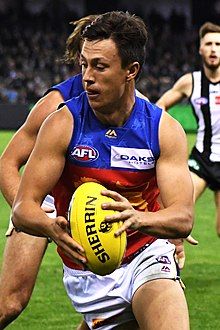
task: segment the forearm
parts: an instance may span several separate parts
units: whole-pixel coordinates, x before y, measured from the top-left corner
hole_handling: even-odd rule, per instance
[[[12,216],[12,220],[16,228],[28,234],[36,236],[49,237],[50,237],[51,230],[50,230],[54,223],[54,219],[49,218],[46,214],[37,203],[28,201],[25,201],[21,203],[17,202],[14,207],[13,210]]]
[[[1,160],[0,165],[0,188],[3,195],[6,200],[11,207],[13,203],[15,198],[15,197],[17,193],[20,182],[20,175],[18,169],[14,166],[12,166],[3,160]]]
[[[156,212],[148,212],[141,215],[142,220],[141,221],[140,228],[139,230],[145,233],[155,236],[159,238],[182,238],[187,237],[190,233],[192,229],[193,223],[193,216],[192,212],[191,207],[182,207],[174,206],[166,209],[163,209]]]
[[[68,256],[75,261],[76,260],[79,262],[86,263],[86,258],[82,254],[84,253],[84,249],[69,235],[68,222],[64,217],[60,216],[53,219],[49,218],[43,210],[41,209],[40,204],[32,200],[25,200],[22,198],[22,202],[18,201],[15,201],[15,205],[13,207],[12,220],[16,228],[31,235],[44,237],[48,237],[54,241],[65,253]]]

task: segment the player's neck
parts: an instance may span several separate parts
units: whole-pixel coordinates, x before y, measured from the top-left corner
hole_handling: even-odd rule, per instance
[[[123,95],[118,101],[113,104],[109,104],[108,106],[105,106],[105,109],[101,109],[97,111],[93,110],[97,118],[104,124],[117,127],[123,126],[129,117],[133,109],[135,101],[135,90],[133,89],[129,89],[131,90],[126,91]]]
[[[215,83],[220,81],[220,65],[218,68],[212,69],[209,68],[205,66],[203,66],[204,71],[206,76],[211,82]]]

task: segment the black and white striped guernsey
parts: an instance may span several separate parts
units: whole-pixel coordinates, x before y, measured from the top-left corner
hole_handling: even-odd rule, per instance
[[[192,73],[193,79],[192,93],[190,99],[192,105],[193,111],[197,121],[198,127],[196,142],[196,146],[197,150],[201,153],[203,157],[208,159],[213,162],[220,162],[220,82],[213,83],[207,79],[203,71],[196,71]]]

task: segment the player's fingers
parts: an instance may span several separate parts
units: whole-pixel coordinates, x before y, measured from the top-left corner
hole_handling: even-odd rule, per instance
[[[66,233],[62,233],[57,239],[56,242],[59,247],[65,251],[65,253],[73,259],[76,259],[84,263],[87,261],[85,257],[85,252],[82,246],[70,236]]]
[[[123,222],[128,220],[130,217],[130,219],[132,218],[132,214],[133,214],[132,210],[127,210],[127,209],[122,212],[116,212],[110,215],[108,215],[105,217],[105,221],[108,222],[116,222],[123,221]],[[133,223],[133,221],[131,220],[129,220],[132,225]]]
[[[120,212],[128,209],[132,209],[132,208],[131,204],[126,201],[122,202],[116,202],[102,203],[102,209],[107,210],[111,210],[118,211]]]
[[[64,230],[67,230],[68,228],[68,222],[64,217],[58,216],[55,221],[56,221],[56,224],[61,228]]]
[[[75,253],[76,249],[77,250],[81,253],[84,253],[84,250],[82,246],[69,235],[68,225],[68,221],[63,217],[60,216],[56,218],[55,223],[56,231],[55,229],[56,235],[56,236],[55,240],[58,245],[62,247],[63,246],[67,247],[69,250],[69,252],[73,251]]]
[[[85,257],[78,253],[71,250],[66,246],[62,246],[64,247],[60,247],[60,248],[64,254],[78,264],[83,265],[87,262],[87,259]]]
[[[181,271],[184,267],[185,261],[185,257],[181,257],[183,258],[179,258],[178,261],[178,265]]]
[[[127,199],[118,193],[114,191],[110,190],[102,190],[101,193],[102,195],[107,196],[112,198],[116,201],[120,202],[127,201]]]
[[[178,254],[177,252],[175,255],[175,259],[180,269],[183,269],[185,262],[185,254],[183,250],[182,252]]]
[[[116,236],[114,237],[117,237],[121,235],[122,233],[128,229],[136,229],[134,228],[133,227],[133,222],[129,219],[124,222],[123,223],[120,228],[116,231],[114,235]]]
[[[199,242],[196,240],[190,235],[186,238],[186,240],[187,242],[193,245],[197,245]]]

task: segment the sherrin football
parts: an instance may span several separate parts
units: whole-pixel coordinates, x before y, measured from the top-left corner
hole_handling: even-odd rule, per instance
[[[104,222],[105,216],[110,215],[117,211],[109,210],[104,210],[101,208],[101,204],[107,202],[112,201],[112,199],[106,196],[101,195],[101,190],[105,190],[106,188],[100,184],[93,182],[86,182],[79,186],[74,193],[70,204],[68,217],[70,224],[70,231],[73,238],[84,248],[87,260],[88,260],[87,267],[93,272],[100,275],[106,275],[111,273],[120,265],[126,248],[126,234],[124,231],[119,237],[115,237],[114,234],[121,225],[121,222],[113,223],[108,223]]]

